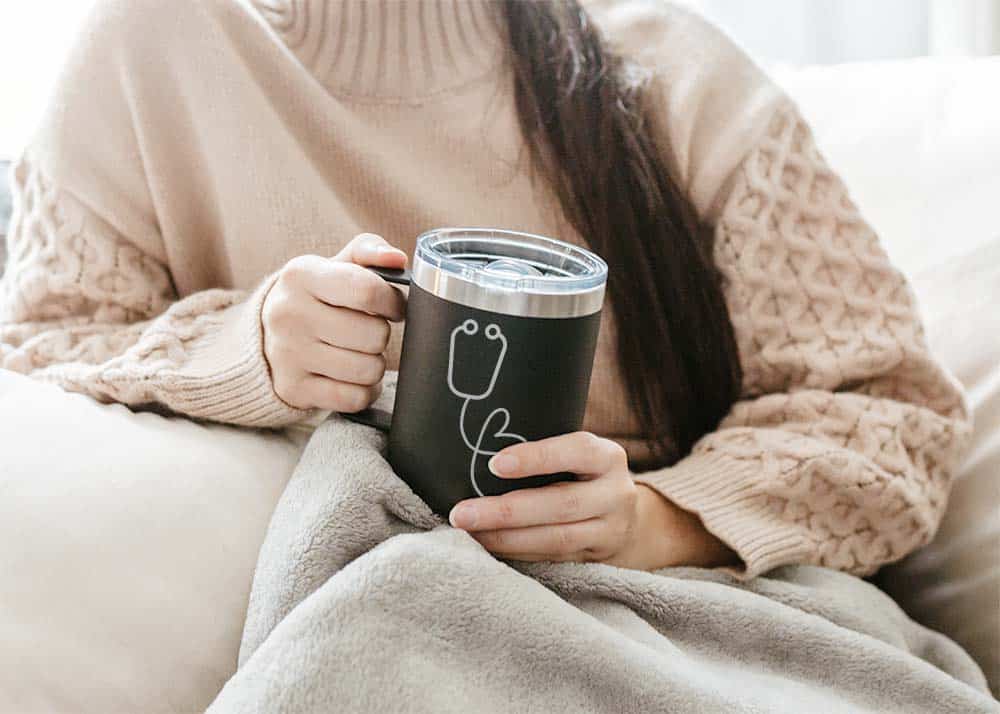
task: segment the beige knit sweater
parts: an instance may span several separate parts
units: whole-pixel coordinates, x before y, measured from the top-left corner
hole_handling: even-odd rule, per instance
[[[529,178],[499,31],[483,0],[410,2],[355,0],[106,0],[99,2],[68,63],[36,138],[14,169],[16,204],[9,240],[10,260],[0,286],[0,365],[106,400],[155,405],[194,417],[253,426],[286,426],[310,416],[283,403],[274,393],[262,349],[260,309],[274,271],[299,253],[333,254],[358,231],[378,232],[409,252],[423,229],[451,225],[506,226],[579,242],[549,191]],[[719,32],[678,7],[634,2],[605,2],[592,10],[612,42],[652,72],[649,91],[659,111],[651,128],[669,166],[715,232],[715,257],[722,272],[745,375],[742,402],[678,464],[636,477],[692,512],[743,558],[749,576],[785,563],[813,563],[864,574],[928,541],[936,529],[969,428],[959,389],[927,353],[911,291],[817,150],[794,105]],[[606,309],[585,428],[622,441],[637,464],[646,457],[612,349],[617,327]],[[388,350],[391,365],[398,357],[398,334]]]

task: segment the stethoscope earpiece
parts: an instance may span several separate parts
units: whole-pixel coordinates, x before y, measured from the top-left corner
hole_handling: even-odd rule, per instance
[[[485,391],[477,394],[461,390],[456,386],[454,377],[456,340],[460,332],[473,337],[479,330],[479,324],[476,320],[469,318],[451,331],[450,338],[447,377],[448,385],[451,392],[460,398],[478,401],[489,397],[493,391],[506,355],[508,345],[500,327],[494,323],[489,324],[484,331],[484,335],[489,341],[500,341],[500,350],[493,368],[489,382]]]

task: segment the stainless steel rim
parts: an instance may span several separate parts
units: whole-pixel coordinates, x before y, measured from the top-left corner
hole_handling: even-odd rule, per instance
[[[445,300],[469,307],[506,315],[540,318],[570,318],[591,315],[602,310],[605,292],[605,281],[580,289],[565,289],[563,280],[530,280],[531,287],[514,289],[475,282],[467,276],[442,268],[423,259],[419,252],[414,258],[412,273],[413,283],[422,289]],[[600,258],[576,246],[562,244],[575,251],[585,253],[602,266],[606,276],[606,267]],[[537,236],[509,233],[558,244],[555,240]],[[470,234],[478,233],[478,229],[452,229],[456,233],[464,231]]]

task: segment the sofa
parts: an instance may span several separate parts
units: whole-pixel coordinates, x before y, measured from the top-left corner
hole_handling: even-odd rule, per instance
[[[301,434],[258,434],[103,405],[0,371],[0,432],[17,434],[0,453],[0,627],[0,711],[16,710],[188,712],[203,709],[234,669],[254,562],[271,512],[302,447]],[[977,423],[972,455],[958,477],[947,516],[935,541],[903,562],[884,569],[876,579],[914,618],[953,637],[976,657],[998,693],[1000,613],[1000,339],[1000,223],[992,214],[1000,183],[1000,60],[918,60],[797,69],[771,67],[815,127],[821,148],[844,177],[898,264],[911,275],[924,312],[931,345],[967,387]],[[108,439],[129,446],[134,466],[127,470],[102,457]],[[0,225],[6,201],[0,190]]]
[[[876,581],[915,619],[954,638],[976,657],[990,681],[995,696],[1000,694],[1000,310],[1000,222],[995,209],[1000,187],[1000,57],[929,59],[799,69],[773,68],[773,74],[795,98],[815,128],[821,149],[849,183],[853,196],[881,236],[892,258],[909,274],[922,309],[931,348],[965,386],[975,422],[974,444],[954,484],[947,512],[934,542],[898,565],[882,569]]]
[[[12,209],[12,198],[10,194],[10,189],[7,177],[9,172],[10,162],[6,161],[0,160],[0,275],[6,258],[6,247],[5,236]]]

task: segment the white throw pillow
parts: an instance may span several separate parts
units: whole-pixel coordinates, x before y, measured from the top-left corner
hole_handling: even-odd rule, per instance
[[[966,387],[976,423],[972,449],[954,484],[947,512],[934,541],[901,563],[882,570],[879,583],[919,622],[947,634],[968,650],[981,665],[995,694],[1000,696],[1000,306],[1000,237],[969,254],[916,277],[914,283],[925,317],[929,340],[936,355],[954,372]]]
[[[107,405],[0,370],[0,603],[0,712],[202,712],[235,669],[254,565],[273,508],[300,455],[300,447],[281,434],[202,425]]]

